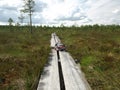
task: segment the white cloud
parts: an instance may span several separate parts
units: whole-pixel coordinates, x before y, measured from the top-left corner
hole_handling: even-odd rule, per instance
[[[116,13],[120,12],[120,9],[116,9],[112,11],[112,12],[116,14]]]
[[[119,18],[116,17],[120,16],[119,14],[114,14],[117,13],[118,13],[120,9],[120,4],[119,0],[110,0],[102,1],[104,0],[100,0],[98,1],[94,2],[96,3],[91,2],[90,5],[90,9],[88,9],[87,16],[94,21],[93,22],[93,23],[106,24],[114,24],[119,23],[115,21]]]
[[[47,9],[46,7],[42,13],[43,16],[46,21],[46,23],[51,23],[55,22],[62,23],[70,23],[72,21],[73,23],[77,21],[82,19],[82,17],[85,17],[84,12],[81,8],[82,4],[80,3],[86,1],[84,0],[79,1],[81,0],[44,0],[43,2],[47,4]]]
[[[6,5],[12,7],[17,7],[21,5],[22,1],[20,0],[8,0],[10,1],[6,0],[0,0],[0,6],[2,6]]]
[[[58,1],[57,3],[57,0],[52,0],[54,1],[50,0],[48,1],[52,1],[50,2],[46,2],[48,6],[49,7],[45,9],[42,13],[47,20],[53,20],[63,16],[65,17],[69,17],[72,13],[74,10],[75,8],[76,10],[76,2],[75,4],[76,0],[70,0],[72,1],[66,0],[60,3],[59,0]]]
[[[118,0],[35,0],[36,4],[35,8],[36,12],[33,15],[33,23],[36,24],[44,24],[55,25],[59,25],[62,23],[64,23],[66,25],[71,25],[75,23],[79,25],[84,24],[119,24],[120,22],[119,17],[120,19],[120,1]],[[9,17],[13,18],[16,22],[19,15],[19,11],[23,4],[22,0],[0,0],[0,9],[1,15],[0,19],[1,23],[6,23]],[[27,20],[26,22],[28,22]]]

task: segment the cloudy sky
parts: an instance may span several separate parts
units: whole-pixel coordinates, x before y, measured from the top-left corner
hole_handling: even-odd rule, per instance
[[[35,7],[35,11],[33,15],[33,22],[34,24],[43,25],[62,25],[60,24],[68,25],[72,25],[76,24],[77,25],[94,24],[120,24],[120,0],[34,0],[36,4]],[[8,19],[11,18],[15,21],[13,22],[19,22],[18,18],[20,15],[20,9],[22,8],[23,4],[23,0],[0,0],[0,24],[6,24],[8,23]],[[26,14],[24,21],[26,23],[30,22],[29,21],[28,18],[29,18]]]

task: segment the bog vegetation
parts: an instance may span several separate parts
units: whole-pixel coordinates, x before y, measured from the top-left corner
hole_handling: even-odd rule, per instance
[[[0,90],[34,90],[37,85],[39,77],[42,71],[44,66],[48,59],[50,51],[50,45],[49,47],[51,35],[52,32],[56,32],[56,33],[64,43],[66,45],[67,49],[74,58],[75,59],[79,60],[78,65],[79,63],[81,64],[81,68],[85,74],[86,77],[92,89],[93,90],[119,90],[120,86],[120,62],[120,26],[118,25],[107,25],[109,26],[100,25],[102,26],[96,25],[91,26],[87,25],[88,26],[74,27],[76,26],[68,27],[45,27],[47,26],[41,27],[33,27],[33,31],[32,35],[29,31],[29,28],[26,26],[12,26],[10,30],[9,28],[11,27],[7,26],[0,26]]]
[[[49,43],[50,43],[49,41],[51,34],[50,32],[46,32],[45,30],[41,30],[38,28],[35,29],[36,31],[32,34],[27,30],[29,29],[28,27],[24,27],[20,28],[21,27],[16,27],[12,26],[12,28],[10,31],[9,26],[1,26],[0,29],[0,90],[33,90],[35,89],[39,79],[39,77],[48,58],[50,52]],[[38,31],[37,29],[39,29]]]
[[[63,31],[59,31],[59,35],[64,43],[67,45],[67,49],[75,59],[79,60],[80,65],[81,63],[81,68],[85,75],[92,89],[93,90],[119,90],[120,88],[120,26],[114,25],[110,25],[106,26],[102,25],[102,26],[95,25],[93,26],[83,26],[79,28],[74,27],[70,28],[67,28]]]

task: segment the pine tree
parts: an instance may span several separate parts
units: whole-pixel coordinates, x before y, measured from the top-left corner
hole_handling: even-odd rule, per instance
[[[35,1],[33,0],[22,0],[24,1],[24,5],[23,8],[25,9],[21,10],[21,11],[25,13],[28,13],[29,17],[30,22],[29,20],[30,25],[29,23],[30,26],[30,30],[32,34],[33,33],[32,26],[32,15],[34,11]]]

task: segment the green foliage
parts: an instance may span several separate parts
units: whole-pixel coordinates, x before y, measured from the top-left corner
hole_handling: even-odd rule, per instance
[[[13,21],[12,17],[11,19],[10,17],[8,20],[10,27],[12,25]]]
[[[13,22],[14,22],[12,18],[10,18],[8,19],[9,25],[9,30],[11,31],[12,30],[12,26]]]
[[[24,9],[22,10],[20,11],[23,11],[25,13],[27,13],[32,14],[30,13],[34,12],[35,1],[33,0],[23,0],[24,2],[24,7],[23,5]]]
[[[88,66],[92,64],[95,60],[96,58],[92,56],[86,56],[82,57],[82,59],[80,61],[80,63],[84,66]]]
[[[18,18],[20,20],[21,26],[25,17],[23,16],[22,11],[20,15]]]

